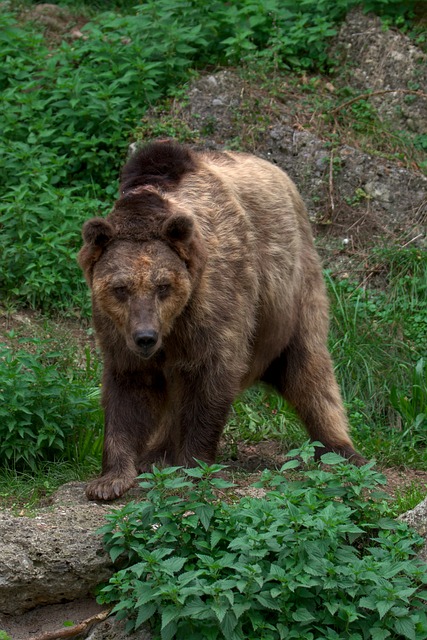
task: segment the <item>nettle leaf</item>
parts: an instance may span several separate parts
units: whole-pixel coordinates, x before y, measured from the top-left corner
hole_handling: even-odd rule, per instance
[[[176,557],[172,558],[168,558],[163,560],[161,564],[161,569],[170,575],[172,575],[180,571],[188,560],[186,557]]]
[[[212,602],[211,605],[213,611],[218,619],[218,620],[221,624],[226,614],[230,609],[230,603],[226,602]]]
[[[376,608],[379,614],[381,620],[383,618],[394,605],[394,602],[386,601],[378,601],[376,604]]]
[[[136,591],[137,595],[136,607],[138,608],[146,604],[151,600],[153,600],[157,597],[158,589],[153,587],[152,583],[139,583]]]
[[[390,637],[391,634],[390,631],[376,627],[375,627],[370,630],[372,640],[385,640],[385,639]]]
[[[135,624],[135,630],[139,627],[150,618],[154,615],[157,609],[157,604],[151,603],[139,609]]]
[[[321,462],[324,464],[331,466],[347,462],[346,461],[346,459],[340,455],[336,453],[332,452],[330,452],[323,454],[320,458]]]
[[[310,611],[309,611],[305,608],[298,608],[297,611],[292,614],[292,617],[295,621],[300,622],[306,623],[314,621],[316,619]]]
[[[301,463],[300,461],[296,459],[291,459],[293,460],[289,460],[283,464],[280,468],[280,473],[282,473],[286,471],[300,467]]]
[[[399,618],[394,621],[394,628],[397,633],[403,636],[409,640],[417,640],[416,636],[416,632],[414,620],[409,616],[405,618]]]
[[[225,536],[223,531],[218,529],[214,529],[211,534],[210,541],[210,545],[211,549],[214,549],[217,545]]]
[[[162,624],[161,628],[162,630],[179,617],[181,613],[179,609],[178,609],[173,605],[164,608],[162,612],[161,621],[162,619]]]
[[[233,612],[229,610],[224,616],[220,626],[226,640],[236,640],[236,635],[234,634],[234,630],[237,624],[237,619]]]
[[[178,625],[174,620],[167,625],[161,629],[161,640],[172,640],[176,637],[176,633],[178,629]]]
[[[268,609],[276,610],[280,611],[281,607],[278,603],[269,592],[264,592],[255,595],[255,598],[260,604]]]
[[[124,553],[125,550],[124,550],[123,546],[119,545],[121,546],[114,546],[110,548],[109,552],[112,562],[115,563],[117,559],[120,555]]]
[[[195,514],[199,517],[202,524],[206,531],[208,530],[211,520],[215,512],[214,508],[209,505],[205,505],[195,509]]]

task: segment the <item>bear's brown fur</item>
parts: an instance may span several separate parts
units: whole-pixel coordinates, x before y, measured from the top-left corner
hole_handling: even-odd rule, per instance
[[[319,260],[315,250],[305,208],[293,182],[279,168],[259,158],[247,154],[197,152],[173,142],[156,142],[134,153],[121,173],[121,196],[106,219],[97,218],[87,221],[83,228],[84,245],[78,259],[92,292],[93,320],[104,359],[103,402],[105,413],[105,438],[102,476],[87,485],[87,496],[91,499],[113,500],[132,486],[138,473],[159,458],[166,464],[193,465],[195,459],[213,462],[232,401],[242,390],[260,380],[271,385],[296,408],[312,439],[323,443],[324,449],[337,451],[359,464],[363,459],[354,451],[327,347],[328,305]]]

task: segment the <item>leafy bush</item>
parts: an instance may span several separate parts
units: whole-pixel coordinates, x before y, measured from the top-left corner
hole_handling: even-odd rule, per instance
[[[218,497],[231,484],[217,477],[220,466],[200,464],[196,469],[166,469],[141,476],[141,487],[148,490],[145,502],[129,504],[107,516],[109,522],[101,530],[112,560],[121,562],[123,567],[100,592],[99,601],[103,603],[118,602],[113,610],[119,619],[128,618],[127,629],[132,631],[147,621],[156,637],[163,640],[182,639],[272,640],[286,638],[305,640],[375,640],[404,638],[421,640],[427,637],[427,619],[422,586],[427,578],[426,568],[412,558],[421,539],[404,525],[387,518],[387,505],[377,494],[376,487],[385,481],[369,464],[358,470],[335,454],[325,454],[323,461],[335,467],[328,471],[312,465],[294,480],[287,480],[284,474],[298,467],[300,463],[294,459],[287,461],[279,473],[267,471],[257,486],[267,490],[263,498],[246,497],[225,502]],[[289,456],[299,455],[306,462],[312,458],[314,446],[307,445],[301,449],[290,452]]]
[[[40,462],[51,460],[71,460],[78,462],[90,456],[99,456],[102,445],[100,412],[98,399],[94,400],[88,395],[95,385],[90,374],[70,369],[66,373],[61,365],[63,354],[48,352],[46,343],[38,341],[34,345],[31,353],[27,350],[0,345],[0,464],[19,468],[30,468],[34,470]]]
[[[2,278],[0,284],[0,294],[5,298],[12,298],[23,305],[46,311],[65,311],[80,316],[87,316],[90,312],[90,296],[76,260],[76,255],[81,243],[80,229],[85,220],[105,209],[105,204],[94,198],[78,196],[73,190],[44,185],[37,187],[28,183],[10,190],[0,205],[0,216],[4,241],[0,249],[0,262],[2,269]]]

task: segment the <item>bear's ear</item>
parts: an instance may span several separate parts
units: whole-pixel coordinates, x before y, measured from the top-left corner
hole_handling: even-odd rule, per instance
[[[78,255],[78,262],[83,271],[88,284],[91,285],[94,265],[100,257],[105,247],[113,238],[115,234],[113,226],[103,218],[94,218],[85,222],[83,226],[82,233],[84,244]]]
[[[165,221],[163,228],[163,233],[169,243],[176,244],[188,245],[194,234],[194,222],[189,216],[183,215],[173,215]]]
[[[106,220],[98,217],[99,218],[93,218],[85,222],[82,229],[82,236],[85,243],[86,244],[93,247],[104,248],[111,240],[114,236],[114,229],[110,223]]]

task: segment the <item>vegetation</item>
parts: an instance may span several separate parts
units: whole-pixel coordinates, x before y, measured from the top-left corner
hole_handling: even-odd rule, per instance
[[[288,460],[279,473],[265,472],[257,486],[267,491],[262,498],[245,497],[229,502],[217,497],[231,484],[215,476],[222,467],[202,464],[196,469],[179,470],[172,468],[141,475],[141,487],[148,491],[145,502],[129,504],[108,516],[108,524],[101,529],[112,560],[123,566],[102,589],[98,599],[102,603],[118,602],[113,610],[119,618],[126,618],[129,632],[148,622],[155,637],[164,640],[179,639],[275,640],[291,638],[309,640],[422,639],[427,637],[427,619],[422,588],[427,579],[425,565],[412,559],[421,538],[403,524],[389,519],[387,504],[376,489],[386,480],[372,469],[372,463],[358,470],[335,454],[326,454],[322,460],[330,466],[328,471],[313,466],[290,481],[286,477],[301,464],[296,459]],[[289,456],[300,456],[307,465],[313,455],[314,445],[306,445],[301,450],[290,451]]]
[[[90,457],[99,457],[102,446],[100,408],[95,386],[98,380],[97,365],[94,370],[90,351],[86,351],[87,360],[84,369],[73,366],[68,353],[50,351],[48,341],[33,341],[30,351],[17,341],[7,346],[0,345],[0,358],[2,365],[0,372],[0,461],[10,467],[35,471],[41,462],[61,460],[81,464],[90,464]]]

